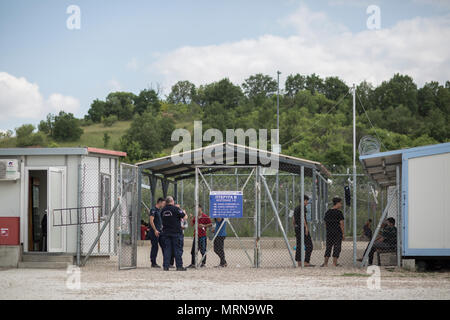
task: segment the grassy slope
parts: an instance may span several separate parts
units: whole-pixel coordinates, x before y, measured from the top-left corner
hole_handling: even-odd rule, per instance
[[[78,146],[83,147],[85,146],[92,147],[105,148],[104,144],[103,139],[105,133],[108,133],[111,138],[107,148],[113,148],[114,145],[119,142],[120,138],[126,131],[130,127],[131,121],[118,121],[110,127],[106,127],[102,124],[94,124],[90,126],[82,127],[84,132],[79,141],[71,142],[58,142],[59,147],[76,147]]]
[[[110,127],[106,127],[102,124],[95,124],[81,128],[85,131],[84,132],[79,141],[69,142],[57,142],[58,147],[86,147],[84,146],[92,147],[105,148],[103,140],[104,133],[108,133],[111,138],[109,143],[106,148],[113,149],[114,145],[118,143],[121,137],[131,125],[131,121],[119,121]],[[193,120],[184,120],[175,122],[176,128],[184,128],[188,130],[192,133],[193,131]],[[16,138],[10,138],[8,139],[0,140],[0,148],[11,148],[16,147]],[[170,147],[162,151],[166,154],[170,154],[172,148]]]
[[[116,143],[118,143],[120,138],[126,131],[130,127],[131,121],[117,121],[114,125],[110,127],[106,127],[102,124],[94,124],[90,126],[82,127],[84,132],[79,141],[69,142],[57,142],[58,147],[92,147],[105,148],[103,140],[104,133],[108,133],[111,137],[108,145],[106,148],[112,149]],[[10,138],[8,139],[0,140],[0,148],[7,148],[16,147],[16,138]]]

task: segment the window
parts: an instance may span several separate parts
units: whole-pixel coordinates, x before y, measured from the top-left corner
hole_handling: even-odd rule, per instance
[[[101,174],[101,193],[100,191],[101,199],[101,216],[103,217],[109,214],[111,210],[111,176],[108,174]]]

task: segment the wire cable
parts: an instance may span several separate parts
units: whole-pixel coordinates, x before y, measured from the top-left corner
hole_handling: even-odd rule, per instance
[[[327,111],[324,115],[328,115],[330,113],[346,98],[350,92],[349,90],[346,95],[341,98],[334,106]],[[302,135],[299,135],[284,143],[283,144],[282,146],[284,146],[292,142],[300,137]],[[323,118],[321,118],[312,125],[308,130],[312,130]],[[321,114],[322,116],[322,113]]]
[[[371,126],[374,130],[375,134],[377,137],[382,147],[386,150],[387,150],[377,132],[375,127],[371,121],[367,112],[361,100],[360,96],[356,93],[356,94],[361,105],[368,120]]]

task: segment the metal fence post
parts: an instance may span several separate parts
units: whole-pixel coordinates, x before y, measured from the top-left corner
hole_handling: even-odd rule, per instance
[[[80,266],[81,254],[81,217],[80,213],[81,201],[81,164],[79,164],[78,169],[78,186],[77,213],[77,250],[76,254],[77,254],[76,258],[76,262],[77,266]]]
[[[312,175],[312,195],[311,214],[312,218],[314,215],[314,220],[316,224],[317,227],[318,223],[318,220],[316,199],[316,170],[313,170]],[[314,232],[314,240],[317,240],[317,232]]]
[[[301,265],[302,269],[304,267],[305,253],[305,245],[304,241],[305,233],[305,214],[304,197],[305,193],[304,186],[304,166],[301,166],[301,195],[300,199],[301,213],[300,221],[301,227]]]
[[[258,187],[256,179],[257,175],[256,177],[255,175],[255,200],[254,225],[255,228],[254,233],[255,242],[254,253],[254,267],[256,268],[260,267],[258,265],[259,255],[258,257],[259,252],[258,251],[259,242],[258,231]],[[258,174],[258,168],[256,168],[256,175]]]
[[[197,270],[198,266],[198,259],[197,255],[198,249],[198,222],[199,196],[199,183],[198,172],[199,168],[195,166],[195,210],[194,215],[196,218],[195,217],[194,236],[193,240],[194,242],[194,253],[195,251],[194,260],[195,267]]]
[[[289,202],[288,195],[288,185],[286,185],[285,190],[285,228],[287,235],[289,232],[289,225],[288,221],[289,215],[289,209],[288,200]]]
[[[353,264],[356,268],[357,262],[357,191],[356,170],[356,166],[354,166],[353,171]]]
[[[261,229],[261,180],[260,176],[261,168],[258,166],[256,169],[256,178],[255,176],[256,182],[257,194],[258,198],[257,205],[257,228],[258,234],[257,232],[258,244],[257,248],[258,254],[258,267],[260,267],[261,261],[261,251],[260,247]]]
[[[402,216],[401,207],[402,209],[401,202],[400,173],[400,166],[396,166],[396,177],[397,199],[397,266],[401,268],[402,260]]]

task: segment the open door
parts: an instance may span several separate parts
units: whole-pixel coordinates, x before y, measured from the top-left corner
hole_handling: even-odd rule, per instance
[[[64,169],[54,168],[48,168],[48,208],[47,212],[48,230],[48,252],[65,252],[65,239],[66,227],[62,226],[53,226],[56,225],[61,224],[62,217],[54,213],[54,209],[58,209],[65,208],[65,173]]]

